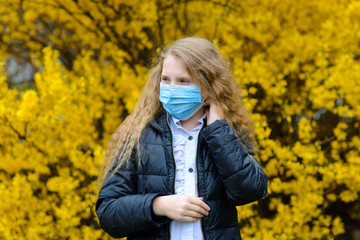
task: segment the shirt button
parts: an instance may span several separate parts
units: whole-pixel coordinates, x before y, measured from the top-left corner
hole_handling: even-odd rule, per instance
[[[193,168],[189,168],[188,170],[190,173],[193,172]]]
[[[190,136],[189,135],[188,140],[192,140],[193,138],[194,137]]]

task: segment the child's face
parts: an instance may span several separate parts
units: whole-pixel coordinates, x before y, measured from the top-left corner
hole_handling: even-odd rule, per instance
[[[161,82],[166,84],[181,85],[195,85],[195,83],[192,77],[191,77],[182,61],[178,60],[175,56],[169,55],[164,59],[162,72],[161,77]]]
[[[162,72],[161,77],[161,82],[166,84],[181,85],[196,85],[196,83],[187,70],[183,62],[171,55],[169,55],[164,59]],[[201,99],[206,99],[202,92],[201,93]]]

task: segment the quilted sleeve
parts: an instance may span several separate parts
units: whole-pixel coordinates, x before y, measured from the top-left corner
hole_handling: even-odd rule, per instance
[[[235,135],[233,129],[229,126],[225,120],[217,120],[203,129],[201,134],[208,146],[210,153],[218,171],[226,192],[229,201],[236,205],[243,205],[258,200],[266,195],[267,195],[267,177],[252,152],[247,152]]]
[[[153,212],[152,205],[153,199],[161,194],[154,193],[142,194],[137,194],[136,185],[137,187],[137,174],[134,166],[129,169],[121,168],[115,173],[116,174],[104,183],[99,193],[96,205],[96,213],[99,219],[101,227],[110,235],[117,238],[127,236],[144,231],[160,227],[169,222],[169,218],[156,216]]]

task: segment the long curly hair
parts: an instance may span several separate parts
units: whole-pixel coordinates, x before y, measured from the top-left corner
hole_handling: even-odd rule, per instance
[[[200,86],[202,94],[209,100],[216,102],[221,106],[226,121],[233,129],[238,138],[242,138],[240,134],[245,132],[253,149],[257,150],[253,126],[249,111],[245,108],[243,103],[240,89],[236,82],[229,62],[225,60],[211,42],[203,38],[197,37],[187,37],[176,41],[159,53],[153,66],[147,82],[139,98],[138,103],[133,111],[120,125],[112,135],[107,148],[98,179],[99,186],[105,179],[106,174],[113,168],[112,175],[123,165],[129,162],[133,151],[135,147],[139,150],[140,143],[139,140],[142,132],[145,127],[163,108],[159,98],[161,75],[164,60],[166,56],[171,55],[182,61],[198,86]]]

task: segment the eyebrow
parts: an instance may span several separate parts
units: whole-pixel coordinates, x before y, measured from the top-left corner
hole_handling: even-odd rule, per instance
[[[182,76],[180,77],[175,78],[178,79],[183,79],[192,80],[192,77],[190,76]],[[161,74],[161,78],[165,77],[168,78],[169,78],[167,75],[163,74]]]

